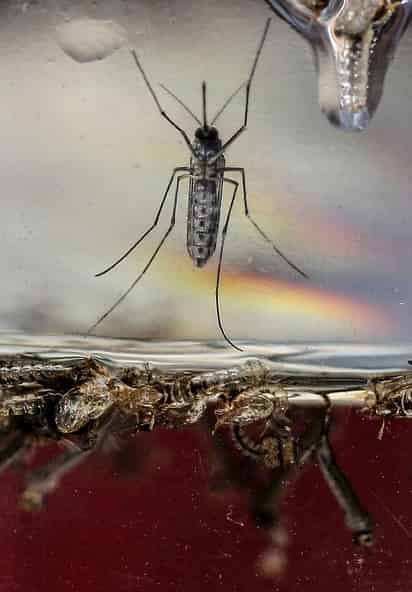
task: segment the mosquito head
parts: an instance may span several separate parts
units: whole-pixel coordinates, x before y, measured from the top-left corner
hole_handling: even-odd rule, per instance
[[[204,126],[200,127],[196,130],[195,135],[196,139],[200,141],[200,142],[204,142],[208,141],[211,142],[215,142],[219,138],[218,134],[218,130],[214,127],[208,127],[210,126],[202,127]]]
[[[195,142],[197,145],[199,151],[203,156],[208,158],[219,151],[221,147],[221,141],[219,137],[218,131],[216,128],[207,126],[205,129],[203,126],[197,129],[195,133]]]

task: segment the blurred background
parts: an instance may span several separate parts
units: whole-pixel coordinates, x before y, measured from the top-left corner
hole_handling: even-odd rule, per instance
[[[198,3],[185,0],[77,2],[15,1],[1,2],[0,64],[2,76],[0,172],[2,181],[1,249],[3,276],[0,304],[0,327],[4,330],[84,333],[128,286],[148,261],[169,221],[171,200],[156,230],[120,267],[100,279],[93,276],[111,263],[151,225],[173,168],[188,163],[189,155],[180,135],[160,117],[127,48],[135,47],[166,109],[192,135],[196,126],[183,109],[157,86],[158,81],[167,85],[198,115],[201,108],[200,81],[207,80],[209,114],[213,114],[247,77],[268,15],[274,17],[252,88],[248,131],[227,151],[227,165],[246,167],[250,211],[277,245],[311,277],[303,281],[278,258],[244,217],[240,198],[236,204],[226,242],[221,289],[223,321],[230,337],[268,341],[309,340],[397,342],[409,340],[411,310],[409,265],[412,247],[408,210],[410,178],[412,79],[409,60],[412,33],[406,33],[388,73],[383,100],[369,129],[362,133],[345,133],[331,126],[318,108],[316,74],[309,46],[259,0]],[[195,269],[186,252],[187,186],[181,188],[176,226],[148,273],[121,306],[96,329],[98,335],[168,339],[220,339],[214,308],[217,255],[203,269]],[[101,61],[79,63],[63,51],[58,29],[69,21],[95,18],[124,35],[124,46]],[[223,140],[242,123],[244,96],[239,94],[218,122]],[[226,192],[222,211],[226,212],[229,196]]]

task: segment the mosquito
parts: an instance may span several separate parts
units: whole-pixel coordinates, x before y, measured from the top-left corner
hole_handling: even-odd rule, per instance
[[[243,194],[244,214],[259,234],[286,263],[304,278],[309,277],[300,269],[280,250],[255,221],[250,214],[247,196],[245,168],[241,167],[227,167],[224,154],[229,146],[233,144],[247,128],[248,120],[250,90],[261,52],[267,36],[271,20],[270,17],[266,22],[248,79],[227,99],[209,124],[207,115],[206,82],[202,81],[202,121],[171,91],[162,84],[162,88],[180,104],[199,125],[191,142],[187,133],[164,111],[135,50],[130,51],[161,116],[181,134],[191,154],[189,166],[181,166],[174,168],[161,201],[153,223],[115,262],[95,276],[100,277],[111,271],[138,247],[157,225],[174,180],[176,180],[172,212],[169,226],[143,269],[129,287],[114,303],[90,328],[88,333],[93,332],[100,323],[110,315],[131,292],[149,269],[174,227],[179,192],[182,181],[188,179],[187,251],[194,264],[199,268],[204,266],[216,251],[222,202],[223,184],[229,184],[232,189],[232,194],[222,230],[215,289],[215,302],[217,322],[222,335],[228,344],[238,351],[243,351],[231,341],[224,329],[221,316],[220,295],[220,285],[223,254],[226,236],[239,185],[240,183]],[[243,124],[223,143],[214,124],[233,99],[245,86],[245,102]],[[226,173],[240,174],[240,181],[227,177]]]

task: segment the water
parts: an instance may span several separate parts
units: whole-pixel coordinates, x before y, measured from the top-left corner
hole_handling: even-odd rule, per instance
[[[6,355],[11,354],[30,353],[48,358],[60,358],[76,356],[95,356],[114,365],[129,365],[147,362],[178,371],[189,369],[199,370],[216,369],[237,364],[249,358],[259,358],[269,361],[275,370],[320,375],[326,371],[332,374],[350,374],[364,376],[386,373],[400,373],[409,369],[408,360],[412,358],[412,346],[408,344],[390,345],[330,343],[286,343],[240,342],[243,353],[235,351],[222,341],[199,342],[191,341],[171,341],[118,339],[76,335],[57,335],[18,333],[2,333],[0,337],[0,354]]]
[[[52,437],[21,462],[10,466],[2,473],[3,581],[17,590],[51,589],[57,583],[62,590],[81,589],[87,580],[88,589],[154,590],[160,586],[165,590],[208,589],[224,585],[243,592],[256,585],[261,590],[291,590],[301,585],[307,590],[324,589],[332,578],[338,590],[403,589],[409,581],[408,541],[412,536],[409,503],[408,420],[387,420],[382,432],[382,419],[369,418],[359,412],[359,400],[333,411],[332,441],[336,456],[372,519],[375,543],[371,549],[354,546],[341,511],[323,481],[315,461],[308,461],[298,472],[284,473],[289,477],[264,501],[265,513],[276,518],[275,524],[257,523],[258,509],[279,478],[279,468],[268,471],[229,446],[224,430],[212,436],[212,425],[202,420],[190,426],[173,429],[157,427],[151,432],[113,434],[94,453],[55,481],[41,508],[29,510],[24,491],[33,482],[28,473],[53,458],[60,452]],[[10,356],[19,364],[23,353],[27,365],[33,355],[45,364],[94,357],[114,370],[148,363],[178,378],[183,371],[198,372],[221,370],[257,358],[266,363],[273,373],[306,386],[306,391],[327,391],[363,389],[370,376],[388,377],[408,372],[409,345],[392,346],[327,344],[242,344],[246,352],[241,355],[224,347],[221,343],[157,342],[19,333],[1,335],[0,356]]]
[[[0,417],[1,508],[0,589],[29,592],[193,590],[274,591],[403,592],[411,587],[411,521],[410,420],[383,415],[410,409],[411,307],[410,157],[412,148],[410,62],[411,29],[397,16],[376,40],[375,9],[381,3],[346,2],[338,16],[310,2],[294,2],[298,14],[315,9],[318,37],[311,39],[312,48],[262,1],[223,2],[37,1],[10,0],[1,3],[2,155],[0,162],[2,185],[0,333],[1,380]],[[165,208],[157,228],[121,266],[103,278],[94,277],[150,227],[174,167],[187,165],[190,154],[176,131],[161,118],[128,50],[135,48],[166,111],[193,137],[195,122],[157,83],[164,83],[198,115],[201,111],[201,81],[207,80],[209,115],[247,78],[267,16],[274,17],[253,83],[247,132],[227,150],[227,166],[245,167],[250,211],[267,234],[310,279],[296,277],[249,224],[240,201],[235,204],[225,246],[221,287],[222,318],[226,332],[243,354],[222,344],[215,313],[216,255],[203,269],[195,269],[186,252],[187,188],[178,197],[176,225],[149,272],[117,310],[99,326],[98,337],[84,336],[87,330],[141,272],[169,224],[171,202]],[[374,547],[353,545],[353,512],[346,516],[319,468],[318,445],[325,445],[327,421],[325,392],[332,407],[330,438],[338,463],[370,518]],[[267,383],[257,385],[254,373],[204,394],[209,408],[196,407],[196,376],[224,377],[231,367],[238,373],[257,361],[265,365]],[[226,140],[242,122],[245,96],[239,93],[219,120],[219,135]],[[373,413],[375,390],[401,375],[394,392]],[[133,366],[148,372],[140,387],[129,386],[125,368]],[[62,432],[65,409],[69,419],[90,418],[75,432]],[[166,393],[185,393],[191,404],[176,411]],[[60,453],[70,464],[45,479]],[[96,375],[82,376],[88,358],[96,358]],[[408,16],[411,3],[383,7]],[[315,71],[311,51],[325,49]],[[389,62],[387,50],[394,41],[397,59]],[[231,196],[223,193],[223,217]],[[44,504],[39,497],[38,483],[44,485]],[[341,133],[347,127],[363,133]]]

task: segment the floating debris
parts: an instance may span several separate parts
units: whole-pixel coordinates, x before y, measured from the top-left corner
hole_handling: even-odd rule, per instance
[[[409,416],[411,372],[391,377],[367,378],[346,378],[347,390],[327,393],[330,377],[326,374],[317,378],[275,373],[270,363],[251,359],[237,366],[208,372],[162,370],[148,364],[114,368],[94,358],[45,359],[19,355],[0,358],[0,471],[24,457],[29,449],[48,442],[60,442],[66,450],[28,475],[21,500],[24,507],[32,509],[42,506],[44,497],[54,489],[63,475],[75,465],[85,460],[109,435],[150,431],[159,426],[178,429],[196,423],[206,416],[207,408],[212,407],[217,421],[210,433],[225,431],[233,448],[266,470],[281,472],[269,482],[267,490],[255,508],[256,520],[271,531],[278,526],[275,511],[270,509],[286,474],[290,474],[315,456],[326,482],[345,514],[345,521],[356,543],[366,546],[372,544],[372,526],[369,518],[336,461],[329,440],[332,407],[336,404],[355,404],[373,414]],[[309,420],[302,423],[302,416],[294,412],[300,405],[307,408]],[[350,391],[356,383],[359,389]]]

